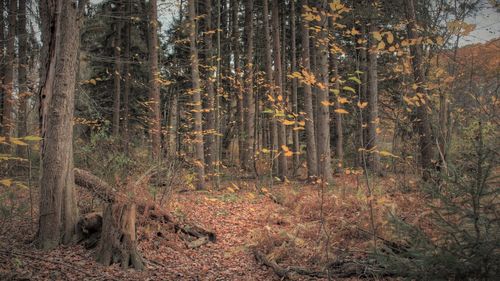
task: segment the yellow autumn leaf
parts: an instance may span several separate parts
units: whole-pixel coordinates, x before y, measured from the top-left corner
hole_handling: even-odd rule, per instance
[[[382,41],[380,41],[377,46],[378,51],[379,50],[381,50],[385,49],[385,43]]]
[[[0,180],[0,184],[5,185],[3,186],[10,187],[12,184],[12,180],[10,179],[2,179],[4,180]]]
[[[291,151],[287,151],[283,154],[287,157],[289,157],[293,156],[293,152]]]
[[[28,144],[24,142],[17,138],[11,138],[10,141],[11,144],[23,146],[27,146]]]
[[[288,147],[286,145],[282,145],[281,147],[283,151],[288,152],[286,151],[290,151]]]
[[[322,101],[321,100],[321,104],[324,106],[330,106],[330,102],[326,100]]]
[[[347,98],[341,97],[340,97],[337,99],[340,104],[344,104],[349,102]]]
[[[335,109],[334,111],[339,114],[348,114],[349,112],[344,109],[340,108],[341,109]]]
[[[399,158],[399,157],[387,151],[380,151],[379,154],[380,156],[385,157],[390,157]]]
[[[232,193],[235,193],[235,190],[233,188],[229,187],[227,187],[227,190]]]
[[[295,121],[287,120],[283,120],[282,123],[283,125],[287,126],[295,124]]]
[[[359,102],[358,100],[357,106],[361,109],[363,109],[367,107],[368,103],[369,102]]]
[[[387,43],[392,44],[394,40],[394,36],[393,36],[392,32],[389,31],[385,33],[386,37]]]
[[[355,36],[356,35],[360,34],[360,32],[353,27],[351,31],[351,35]]]
[[[382,41],[382,37],[380,33],[381,32],[376,31],[372,33],[373,38],[374,38],[378,41]]]

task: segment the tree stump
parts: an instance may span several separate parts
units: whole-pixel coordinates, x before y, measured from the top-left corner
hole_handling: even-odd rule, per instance
[[[144,265],[143,260],[137,249],[135,221],[136,223],[136,208],[135,204],[107,203],[103,216],[103,224],[101,236],[98,245],[96,256],[97,261],[102,264],[107,266],[116,263],[120,263],[121,267],[125,269],[130,267],[140,270],[144,269]]]

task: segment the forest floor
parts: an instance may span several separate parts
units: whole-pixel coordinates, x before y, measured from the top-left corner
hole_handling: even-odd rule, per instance
[[[356,227],[369,229],[366,201],[358,176],[346,176],[336,179],[340,186],[351,191],[351,195],[339,195],[339,191],[322,189],[317,185],[313,186],[295,182],[264,188],[251,181],[226,181],[218,191],[187,191],[174,193],[168,207],[174,217],[213,230],[217,236],[217,241],[189,250],[179,236],[172,232],[165,234],[161,224],[140,223],[138,230],[138,246],[146,262],[146,271],[121,270],[117,265],[106,267],[94,262],[93,251],[84,249],[81,245],[66,246],[47,252],[38,251],[29,240],[35,236],[36,222],[30,215],[29,198],[27,190],[17,192],[4,199],[4,213],[0,222],[0,280],[281,280],[272,270],[256,261],[252,249],[258,249],[276,261],[285,265],[319,265],[327,259],[332,260],[331,251],[346,258],[346,249],[356,249],[349,257],[364,256],[371,243],[370,237],[359,232]],[[325,255],[323,240],[327,235],[330,249]],[[318,280],[300,276],[301,280]],[[358,280],[356,276],[344,280]]]

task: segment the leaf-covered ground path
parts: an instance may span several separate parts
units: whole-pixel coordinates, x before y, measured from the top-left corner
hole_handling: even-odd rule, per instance
[[[171,232],[167,232],[158,225],[148,225],[139,227],[139,247],[146,261],[148,270],[141,272],[131,270],[123,271],[116,266],[106,267],[93,262],[92,251],[84,249],[80,246],[61,247],[53,251],[43,252],[34,248],[25,237],[34,236],[35,226],[29,222],[30,218],[3,221],[0,234],[0,280],[279,280],[272,271],[258,264],[249,249],[252,243],[252,235],[265,227],[270,217],[278,206],[267,197],[256,194],[255,189],[248,191],[236,190],[235,184],[219,192],[199,192],[191,191],[175,195],[171,209],[175,216],[214,230],[217,235],[217,243],[209,243],[194,249],[187,249],[179,237]]]

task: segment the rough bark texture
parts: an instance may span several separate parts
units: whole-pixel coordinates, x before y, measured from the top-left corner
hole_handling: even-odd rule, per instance
[[[128,155],[129,149],[129,100],[131,88],[131,54],[130,50],[131,46],[131,24],[130,20],[127,20],[125,26],[125,43],[124,58],[126,61],[125,65],[124,78],[124,86],[123,103],[122,101],[123,109],[122,132],[123,146],[124,150]],[[126,8],[128,16],[131,17],[132,7],[131,1],[127,1]]]
[[[295,2],[296,1],[292,0],[290,9],[291,9],[290,21],[291,31],[291,73],[297,72],[297,68],[296,32],[296,13]],[[292,131],[293,137],[293,151],[295,152],[294,157],[294,172],[299,167],[300,163],[300,152],[299,133],[297,121],[294,125],[294,130]],[[292,78],[292,111],[294,115],[298,116],[299,112],[298,105],[298,98],[297,91],[298,83],[297,78]]]
[[[205,0],[206,17],[205,20],[205,33],[206,53],[207,59],[206,63],[208,67],[206,82],[207,97],[208,101],[206,129],[207,134],[206,137],[206,151],[207,151],[205,160],[208,168],[208,173],[214,175],[215,171],[216,158],[217,154],[216,129],[216,119],[215,114],[216,110],[215,103],[215,90],[214,83],[215,79],[214,64],[213,60],[214,56],[212,34],[212,0]]]
[[[154,160],[159,160],[161,151],[161,123],[160,100],[160,91],[159,84],[160,74],[158,64],[158,25],[157,4],[157,0],[149,0],[149,52],[150,74],[150,80],[149,84],[150,88],[149,98],[150,104],[149,103],[151,116],[150,117],[150,132],[152,148],[152,155]]]
[[[273,0],[272,11],[273,42],[274,61],[275,69],[275,81],[277,105],[277,111],[283,113],[281,117],[275,116],[278,120],[278,143],[280,152],[279,157],[279,163],[278,176],[284,181],[288,174],[288,160],[284,149],[286,146],[286,128],[283,122],[286,117],[285,112],[286,108],[285,103],[285,99],[283,95],[283,90],[282,71],[280,34],[279,1],[277,0]]]
[[[338,173],[342,173],[344,164],[344,150],[343,148],[344,144],[343,127],[342,116],[343,114],[336,112],[335,115],[335,129],[336,141],[335,145],[336,153],[337,164],[336,171]],[[334,88],[340,96],[340,77],[338,69],[338,59],[335,57],[332,58],[333,64],[333,69],[335,77]],[[335,109],[338,110],[342,107],[338,99],[335,103]]]
[[[253,88],[254,79],[253,78],[253,57],[254,43],[253,10],[253,0],[245,0],[245,34],[246,42],[245,81],[245,92],[243,98],[245,127],[245,131],[244,166],[245,170],[251,170],[253,167],[253,163],[255,155],[254,151],[255,135],[255,102]]]
[[[117,10],[118,10],[117,14],[119,18],[116,21],[114,27],[114,36],[113,40],[114,58],[114,75],[113,73],[114,81],[113,104],[112,131],[113,137],[117,138],[119,137],[120,121],[120,115],[121,93],[122,66],[121,59],[121,38],[122,34],[121,32],[122,28],[121,17],[122,7],[120,2],[118,2]]]
[[[28,132],[27,123],[28,112],[27,107],[30,94],[29,92],[27,74],[28,76],[28,67],[29,63],[28,58],[28,37],[26,15],[27,11],[26,6],[26,0],[19,0],[18,19],[18,25],[17,34],[19,47],[18,52],[19,63],[18,64],[18,77],[19,91],[18,96],[19,100],[18,121],[18,136],[22,137],[26,136]],[[27,146],[17,146],[17,155],[23,158],[27,157]]]
[[[195,10],[196,6],[196,0],[189,0],[188,4],[189,8],[189,27],[190,49],[191,61],[192,89],[193,93],[192,93],[194,108],[193,110],[194,114],[194,119],[195,149],[195,154],[197,174],[197,189],[204,189],[205,185],[204,149],[203,138],[201,93],[199,71],[199,63],[197,45],[196,39],[197,35],[196,21],[195,20],[196,14]]]
[[[232,23],[233,31],[232,46],[234,58],[235,81],[236,99],[237,106],[236,123],[238,130],[238,160],[241,167],[243,167],[244,163],[244,140],[245,130],[244,125],[243,94],[243,81],[241,76],[240,53],[240,45],[239,41],[240,37],[239,28],[239,0],[231,1],[232,5]]]
[[[306,140],[307,150],[306,154],[307,164],[308,178],[313,179],[318,176],[317,161],[317,150],[315,136],[314,111],[313,106],[312,88],[310,84],[304,82],[303,86],[305,114],[305,120]],[[302,20],[301,29],[302,55],[302,63],[303,71],[311,74],[310,55],[309,25],[308,21]],[[309,1],[304,0],[303,5],[307,6]]]
[[[8,3],[8,32],[7,37],[5,40],[7,45],[6,52],[6,56],[5,73],[3,81],[4,94],[3,99],[2,131],[2,133],[7,139],[12,136],[13,126],[14,128],[13,114],[14,98],[13,94],[14,90],[14,75],[15,53],[16,22],[17,6],[17,1],[11,0]],[[2,145],[0,151],[7,152],[10,150],[10,146]]]
[[[368,51],[368,105],[369,109],[368,120],[368,132],[367,149],[372,150],[378,150],[378,129],[379,125],[378,106],[378,74],[377,70],[378,66],[377,58],[378,54],[377,45],[378,41],[373,38],[373,33],[378,32],[378,28],[373,23],[370,27],[370,48]],[[380,169],[380,157],[379,153],[373,152],[369,154],[369,165],[373,172],[377,173]]]
[[[43,249],[51,249],[62,243],[68,243],[72,241],[75,232],[78,213],[74,186],[73,163],[73,124],[74,100],[77,66],[77,56],[80,43],[80,31],[82,12],[86,1],[80,1],[78,6],[71,1],[40,1],[40,11],[42,23],[42,36],[43,48],[42,75],[40,97],[42,135],[43,139],[41,148],[40,211],[38,237],[38,245]]]
[[[274,101],[276,98],[273,84],[274,84],[272,65],[272,60],[271,37],[269,27],[269,8],[268,0],[263,0],[263,13],[265,44],[265,61],[266,77],[268,85],[268,95],[272,97]],[[274,157],[274,153],[278,148],[278,137],[277,120],[272,115],[270,119],[271,129],[271,156],[273,163],[273,170],[277,172],[278,166],[278,159]],[[276,103],[269,101],[270,105],[269,108],[276,108]]]
[[[416,123],[420,139],[419,142],[421,158],[421,166],[424,171],[423,175],[425,181],[429,176],[429,171],[433,168],[434,148],[430,119],[428,112],[428,100],[427,93],[424,87],[425,79],[425,75],[423,67],[423,52],[421,44],[416,44],[409,47],[412,59],[413,72],[415,81],[417,85],[416,94],[422,94],[420,104],[423,104],[416,108],[417,119]],[[408,23],[407,26],[407,31],[409,39],[414,39],[418,38],[417,23],[416,14],[413,0],[405,0],[405,5]]]
[[[5,30],[4,13],[0,13],[0,81],[4,82],[3,81],[5,73],[5,67],[4,63],[5,59]],[[3,134],[3,129],[1,124],[3,124],[3,120],[4,98],[4,85],[2,84],[0,87],[0,134],[4,135]],[[5,8],[5,4],[4,0],[0,0],[0,9],[2,12]]]
[[[318,114],[317,118],[318,122],[317,138],[318,152],[319,156],[318,165],[320,168],[320,173],[322,180],[329,183],[333,181],[333,176],[331,164],[330,135],[330,121],[329,106],[330,102],[329,95],[329,72],[328,67],[329,63],[328,32],[327,34],[328,24],[327,19],[322,16],[321,25],[321,31],[319,32],[318,49],[318,59],[319,69],[318,73],[319,78],[318,80],[322,85],[318,90]],[[326,6],[321,8],[326,11]],[[325,6],[324,2],[321,6]]]
[[[103,216],[103,224],[101,238],[98,244],[98,248],[96,254],[96,260],[100,263],[107,266],[119,262],[122,268],[126,269],[130,267],[140,270],[144,269],[144,264],[142,258],[137,249],[135,222],[136,218],[136,206],[132,203],[124,204],[107,204]]]

